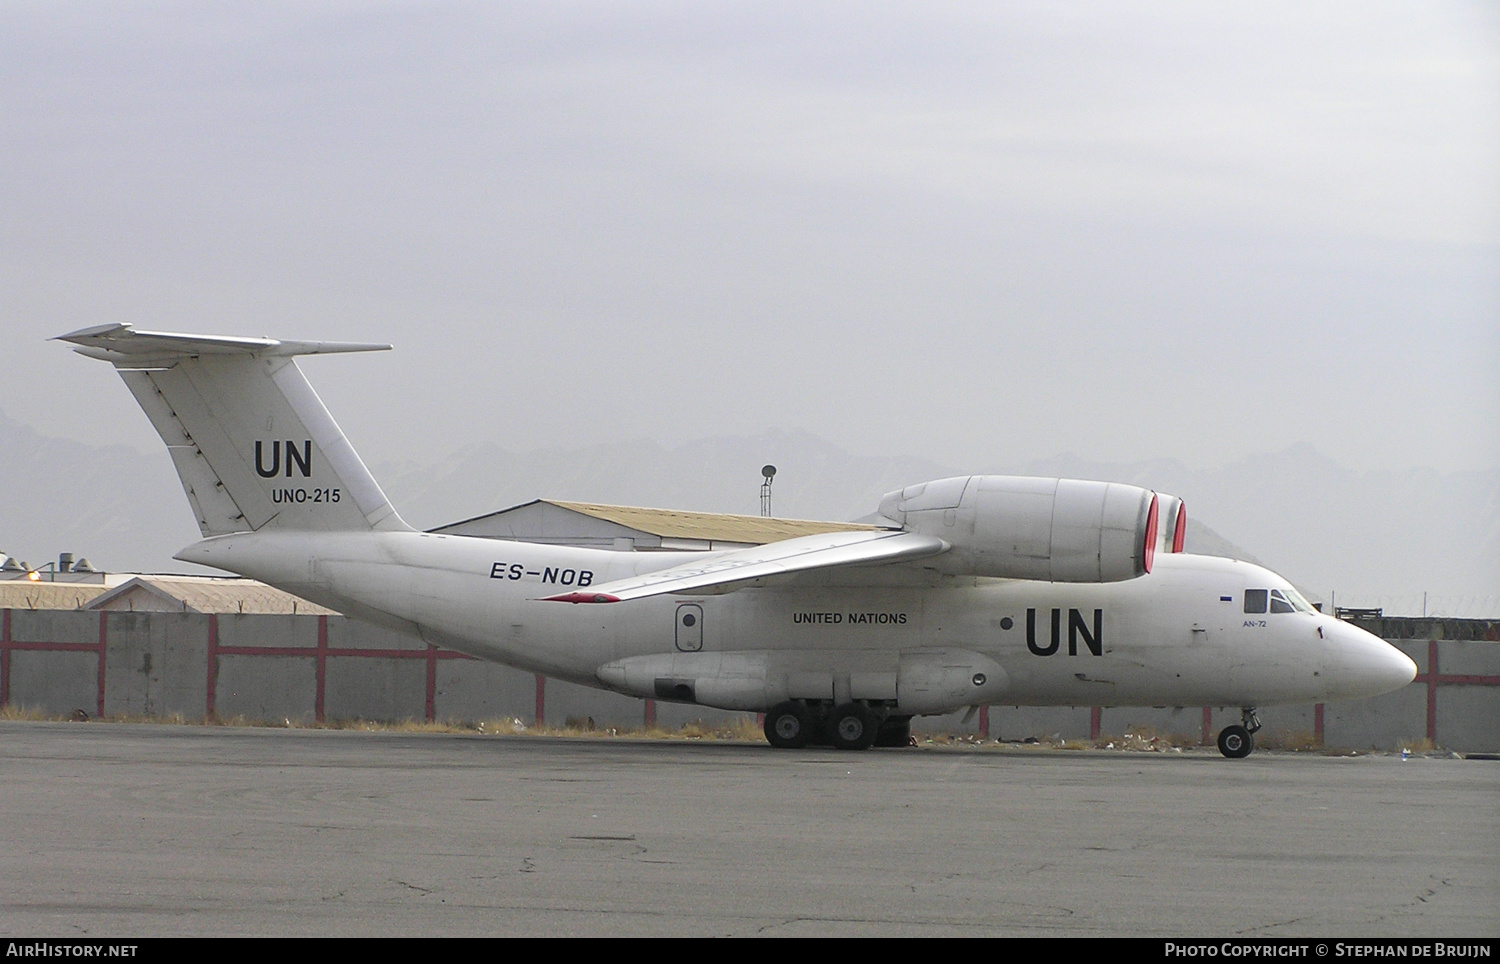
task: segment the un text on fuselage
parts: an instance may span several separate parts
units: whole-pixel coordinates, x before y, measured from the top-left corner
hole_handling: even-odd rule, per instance
[[[1078,656],[1078,643],[1081,636],[1085,648],[1096,657],[1102,655],[1102,634],[1103,609],[1093,609],[1092,629],[1086,624],[1082,612],[1074,607],[1068,610],[1068,656]],[[1051,625],[1050,642],[1046,645],[1038,644],[1036,636],[1037,609],[1028,607],[1026,619],[1026,634],[1028,651],[1038,656],[1049,656],[1057,653],[1060,649],[1062,610],[1058,608],[1051,608]]]

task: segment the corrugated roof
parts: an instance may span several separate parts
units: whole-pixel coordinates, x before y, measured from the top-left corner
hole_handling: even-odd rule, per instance
[[[107,591],[107,587],[101,584],[34,582],[27,580],[0,580],[0,608],[50,610],[72,610],[85,608],[90,601]]]
[[[191,612],[320,615],[335,613],[331,610],[254,580],[216,577],[151,575],[137,577],[90,601],[85,607],[89,609],[125,609],[128,605],[121,605],[133,594],[148,593],[169,604],[172,610]]]
[[[665,538],[680,538],[753,544],[765,544],[808,535],[834,532],[874,530],[878,527],[863,524],[777,518],[547,500],[542,500],[550,504]]]

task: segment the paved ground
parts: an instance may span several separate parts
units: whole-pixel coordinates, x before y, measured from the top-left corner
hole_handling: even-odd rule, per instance
[[[11,936],[503,934],[580,935],[1057,935],[1449,937],[1500,935],[1500,763],[1382,756],[1347,759],[1258,753],[1244,762],[1194,754],[949,749],[778,752],[759,745],[124,725],[0,722],[0,933]]]

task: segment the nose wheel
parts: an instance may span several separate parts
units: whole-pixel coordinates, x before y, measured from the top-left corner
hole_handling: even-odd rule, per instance
[[[1226,758],[1237,759],[1248,757],[1255,747],[1253,734],[1261,728],[1261,723],[1254,707],[1244,707],[1242,711],[1242,724],[1229,726],[1220,731],[1217,740],[1218,749]]]

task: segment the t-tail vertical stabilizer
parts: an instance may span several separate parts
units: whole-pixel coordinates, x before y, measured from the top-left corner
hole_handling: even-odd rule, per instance
[[[256,531],[409,531],[298,367],[295,355],[388,350],[390,345],[313,342],[136,331],[127,324],[86,328],[57,338],[77,346],[76,352],[113,363],[167,446],[204,537]]]

